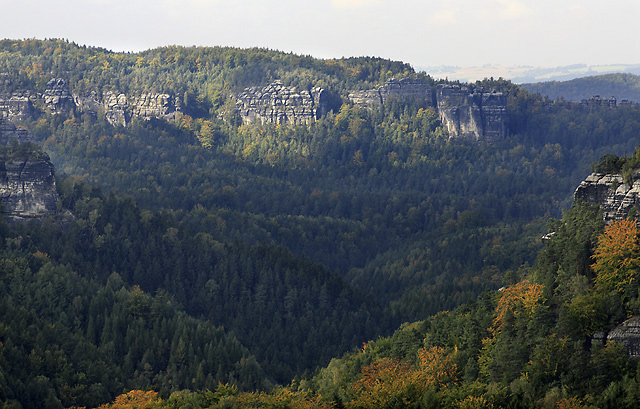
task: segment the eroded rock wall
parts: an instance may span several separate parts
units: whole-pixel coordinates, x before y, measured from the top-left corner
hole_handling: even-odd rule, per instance
[[[640,316],[634,316],[625,321],[607,334],[606,340],[615,342],[624,346],[629,357],[636,358],[640,358]]]
[[[152,118],[174,120],[179,109],[179,104],[171,95],[158,93],[145,93],[138,96],[128,96],[121,92],[107,91],[101,96],[95,90],[85,95],[71,94],[65,80],[56,78],[49,81],[45,91],[42,96],[42,101],[49,111],[54,114],[70,114],[74,112],[90,114],[96,116],[100,113],[104,114],[105,119],[114,126],[126,126],[134,116],[148,120]]]
[[[15,89],[13,85],[8,73],[0,73],[0,118],[5,118],[11,121],[19,120],[23,120],[34,114],[34,107],[30,98],[31,94],[28,90]]]
[[[16,127],[12,122],[7,119],[0,118],[0,146],[7,146],[11,145],[12,141],[22,144],[26,142],[33,142],[33,140],[29,133],[27,129]]]
[[[58,195],[56,190],[54,168],[48,158],[41,155],[26,155],[16,158],[0,158],[0,201],[3,213],[13,216],[22,217],[36,217],[54,213],[57,207]]]
[[[355,104],[368,107],[383,104],[390,99],[426,99],[431,105],[433,100],[431,87],[427,84],[419,80],[410,78],[398,79],[393,78],[389,80],[383,85],[373,90],[366,90],[352,91],[348,96],[350,101]]]
[[[236,96],[236,108],[245,123],[258,121],[263,122],[294,124],[307,124],[326,114],[327,108],[325,91],[320,88],[314,88],[310,91],[303,90],[299,91],[294,87],[285,86],[278,80],[264,87],[253,87],[247,88],[241,93]]]
[[[574,193],[574,200],[581,201],[594,205],[599,205],[603,213],[604,220],[608,223],[612,221],[625,219],[634,206],[640,211],[640,179],[637,171],[630,186],[620,174],[605,174],[593,173],[586,178],[576,189]]]
[[[54,167],[46,153],[31,149],[16,148],[2,151],[0,155],[0,207],[3,213],[15,218],[39,217],[56,212],[58,199],[58,194],[56,188]],[[7,120],[0,119],[0,143],[4,146],[11,145],[14,140],[19,143],[30,142],[31,138],[26,130],[17,128]]]
[[[436,89],[437,108],[441,121],[448,131],[451,137],[461,137],[479,140],[499,140],[505,138],[508,134],[508,116],[506,95],[492,90],[481,89],[473,91],[466,87],[459,85],[439,84]]]
[[[65,80],[60,78],[54,78],[49,81],[42,96],[42,100],[49,111],[54,114],[65,114],[67,115],[71,113],[75,110],[75,105],[73,96],[70,93]]]

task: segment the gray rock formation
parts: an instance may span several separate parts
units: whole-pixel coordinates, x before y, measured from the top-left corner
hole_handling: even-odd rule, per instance
[[[427,84],[416,79],[406,78],[398,80],[394,78],[387,81],[385,84],[374,90],[352,91],[348,96],[350,101],[355,104],[369,107],[385,103],[388,99],[426,99],[431,105],[433,99],[431,87]]]
[[[177,109],[175,102],[172,96],[168,94],[146,93],[134,100],[132,107],[132,115],[138,117],[148,120],[152,118],[175,120]]]
[[[5,158],[0,157],[0,201],[3,213],[16,217],[36,217],[55,213],[58,199],[55,183],[54,168],[47,156],[41,153],[37,155],[26,155],[17,157]]]
[[[98,112],[102,109],[102,105],[100,99],[97,94],[96,91],[92,91],[89,95],[82,96],[75,94],[73,95],[74,103],[78,112],[86,113],[91,115],[96,116]]]
[[[27,129],[21,128],[17,128],[13,123],[8,120],[4,119],[0,117],[0,145],[5,146],[9,146],[13,140],[20,144],[27,142],[34,142]]]
[[[607,341],[612,341],[624,345],[627,351],[628,357],[639,358],[640,356],[640,316],[634,316],[610,331],[606,338]]]
[[[634,206],[640,210],[640,180],[636,172],[631,185],[625,182],[622,176],[618,174],[608,175],[596,173],[592,173],[577,187],[574,193],[574,200],[600,206],[602,210],[604,220],[608,223],[614,220],[620,220],[626,218],[630,211]]]
[[[73,112],[75,108],[75,105],[73,97],[70,92],[64,79],[56,78],[50,80],[47,84],[45,91],[42,96],[43,102],[52,114],[69,114]]]
[[[130,119],[129,107],[127,98],[124,94],[120,94],[110,91],[105,94],[102,103],[106,120],[112,125],[115,126],[119,125],[126,126]]]
[[[446,126],[451,137],[463,137],[478,140],[497,140],[505,138],[508,134],[508,123],[507,100],[506,95],[495,91],[482,89],[472,92],[466,87],[458,85],[439,84],[436,89],[437,109],[442,123]]]
[[[56,189],[54,168],[46,153],[32,150],[10,149],[3,150],[0,156],[0,205],[3,213],[15,218],[38,217],[54,213],[57,207],[58,197]],[[6,120],[0,120],[0,140],[5,146],[15,140],[20,142],[31,140],[26,130],[18,129]]]
[[[119,125],[126,126],[133,117],[139,117],[148,120],[153,118],[169,120],[175,120],[176,116],[179,111],[179,106],[172,96],[167,94],[151,93],[145,93],[136,98],[129,98],[124,94],[110,91],[105,93],[103,98],[99,98],[96,92],[92,91],[89,95],[84,96],[74,95],[74,101],[77,111],[96,116],[100,112],[104,114],[106,120],[111,124],[115,126]]]
[[[16,89],[10,78],[8,73],[0,73],[0,118],[6,118],[11,121],[18,120],[23,120],[30,116],[34,113],[34,107],[30,98],[31,94],[28,90]]]
[[[26,96],[12,95],[8,95],[4,97],[0,97],[0,117],[4,117],[10,120],[23,120],[34,113],[34,108],[30,99]]]
[[[280,81],[276,81],[264,87],[255,87],[247,88],[240,94],[236,96],[236,108],[245,123],[258,121],[275,123],[304,124],[314,121],[327,112],[326,92],[319,88],[314,88],[310,91],[297,91],[295,87],[284,86]]]
[[[478,140],[499,140],[505,138],[508,134],[508,116],[506,95],[490,90],[480,89],[472,92],[465,86],[440,84],[436,89],[436,107],[442,123],[448,130],[450,137],[463,137]],[[400,80],[392,79],[388,81],[382,86],[374,90],[352,91],[349,95],[350,101],[355,104],[367,107],[383,104],[390,99],[401,99],[422,98],[433,104],[432,90],[430,86],[416,79],[405,78]]]

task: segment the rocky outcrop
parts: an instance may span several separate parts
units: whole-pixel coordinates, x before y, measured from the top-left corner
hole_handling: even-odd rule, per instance
[[[96,92],[97,91],[92,91],[89,95],[82,96],[75,94],[73,96],[75,106],[77,111],[91,115],[96,116],[98,112],[102,109],[102,104]]]
[[[621,344],[625,347],[628,356],[632,358],[640,358],[640,316],[634,316],[625,321],[607,334],[600,332],[593,335],[592,341],[604,343],[607,342],[615,342]]]
[[[58,197],[56,189],[54,168],[46,153],[31,149],[16,148],[12,149],[4,149],[0,155],[0,208],[3,213],[13,218],[28,218],[44,216],[56,212]],[[5,120],[0,120],[0,140],[4,146],[11,145],[11,141],[25,142],[32,140],[26,130],[16,128],[13,124]]]
[[[54,168],[46,154],[41,153],[37,155],[24,154],[18,157],[2,158],[0,155],[0,201],[3,213],[16,217],[36,217],[54,213],[56,210],[58,198],[55,183]]]
[[[55,78],[50,80],[47,84],[45,91],[42,96],[42,99],[45,105],[52,114],[69,114],[73,112],[75,108],[75,105],[73,97],[70,92],[64,79]]]
[[[104,113],[105,119],[111,124],[115,126],[121,125],[126,126],[134,116],[147,120],[156,119],[175,120],[178,112],[180,111],[179,104],[170,94],[150,93],[146,93],[134,98],[128,98],[125,94],[109,91],[105,93],[102,99],[98,97],[97,93],[94,91],[85,96],[74,95],[74,101],[77,111],[95,116],[100,112]]]
[[[168,94],[146,93],[135,99],[131,108],[133,116],[145,119],[158,118],[158,119],[175,120],[178,109],[176,102],[172,96]]]
[[[0,118],[4,117],[10,120],[23,120],[34,114],[34,108],[30,99],[26,96],[12,95],[8,95],[4,97],[0,97]]]
[[[508,134],[508,116],[506,95],[492,90],[480,89],[473,91],[466,87],[458,85],[439,84],[436,89],[437,108],[442,124],[447,127],[450,137],[463,137],[478,140],[499,140],[505,138]]]
[[[21,128],[17,128],[13,123],[8,120],[4,119],[0,117],[0,146],[10,146],[13,140],[18,144],[22,144],[26,142],[34,142],[27,129]]]
[[[435,103],[441,122],[448,130],[450,137],[461,137],[479,140],[486,140],[490,141],[504,139],[508,134],[508,116],[506,95],[492,90],[477,89],[473,91],[466,86],[441,84],[436,87]],[[406,78],[401,80],[391,79],[382,86],[374,90],[352,91],[349,95],[350,101],[357,105],[368,107],[386,103],[389,99],[423,99],[433,106],[433,98],[431,86],[416,79]]]
[[[370,90],[352,91],[348,96],[350,101],[355,104],[368,107],[383,104],[390,99],[400,99],[404,100],[411,99],[426,99],[430,105],[433,99],[431,87],[427,84],[419,80],[410,78],[398,79],[393,78],[389,80],[383,85],[374,90]]]
[[[51,113],[68,115],[75,112],[96,116],[100,113],[104,114],[105,119],[114,126],[126,126],[130,121],[132,117],[139,117],[148,120],[154,118],[172,120],[176,118],[176,114],[179,110],[179,104],[171,95],[156,93],[145,93],[137,97],[129,97],[122,93],[111,91],[105,92],[101,98],[96,90],[86,95],[71,94],[65,80],[56,77],[48,82],[45,91],[42,95],[42,100],[45,106]],[[13,101],[14,111],[29,112],[28,108],[34,109],[28,98],[23,98]],[[0,100],[0,111],[3,110],[2,100]]]
[[[11,121],[19,120],[23,120],[34,114],[34,107],[30,98],[31,93],[25,90],[20,89],[13,84],[8,73],[0,73],[0,118],[5,118]]]
[[[299,91],[294,87],[286,87],[278,80],[267,86],[246,88],[242,93],[236,96],[236,108],[245,123],[259,121],[264,122],[294,124],[305,124],[314,121],[326,113],[327,109],[327,99],[326,92],[320,88],[314,88],[310,91],[303,90]]]
[[[134,116],[147,120],[154,118],[158,119],[175,120],[176,116],[179,111],[179,105],[175,99],[169,94],[152,93],[146,93],[134,98],[129,98],[124,94],[111,91],[106,92],[101,100],[95,91],[86,96],[74,95],[74,102],[78,111],[94,115],[102,112],[109,123],[115,126],[126,126]]]
[[[595,205],[599,205],[603,213],[604,220],[608,223],[615,220],[620,220],[626,218],[632,208],[640,209],[640,182],[637,172],[630,186],[620,174],[606,174],[592,173],[577,187],[574,193],[574,200],[584,202]]]
[[[119,125],[126,126],[130,119],[129,108],[127,97],[121,93],[120,94],[110,91],[105,94],[102,103],[104,110],[105,118],[110,124],[115,126]]]

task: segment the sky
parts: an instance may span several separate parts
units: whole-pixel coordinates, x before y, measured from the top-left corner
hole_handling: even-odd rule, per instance
[[[103,47],[115,51],[138,51],[166,45],[260,47],[323,58],[336,58],[356,56],[372,56],[404,61],[416,67],[449,65],[456,66],[508,65],[513,66],[552,67],[575,64],[600,65],[623,63],[640,63],[640,0],[314,0],[34,0],[0,0],[0,38],[63,38],[81,45]]]

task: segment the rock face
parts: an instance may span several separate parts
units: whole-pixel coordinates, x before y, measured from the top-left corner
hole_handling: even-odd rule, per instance
[[[26,96],[10,95],[3,98],[0,97],[0,117],[4,117],[10,120],[23,120],[34,113],[34,108],[30,99]]]
[[[462,137],[477,140],[495,141],[505,138],[508,134],[508,124],[509,126],[506,95],[492,90],[479,89],[473,92],[465,86],[440,84],[436,88],[435,105],[442,123],[448,130],[450,137]],[[424,99],[433,105],[433,97],[431,87],[427,84],[415,79],[406,78],[401,80],[391,79],[382,86],[374,90],[354,91],[349,94],[350,101],[355,104],[367,107],[383,104],[390,99]]]
[[[80,112],[96,115],[100,112],[103,112],[107,121],[114,126],[120,125],[125,126],[129,123],[132,117],[138,117],[148,120],[153,118],[170,120],[174,120],[179,110],[179,106],[171,95],[155,93],[145,93],[136,98],[130,99],[125,94],[109,91],[105,93],[101,100],[95,91],[86,96],[74,95],[74,101],[75,105]]]
[[[621,324],[615,328],[607,335],[606,340],[615,342],[624,345],[627,351],[627,356],[635,358],[640,358],[640,316],[634,316]]]
[[[34,142],[27,130],[22,128],[18,128],[11,122],[8,120],[0,118],[0,146],[9,146],[11,143],[11,141],[15,141],[20,144],[27,142]]]
[[[47,84],[45,91],[42,96],[43,102],[52,114],[69,114],[73,112],[75,108],[75,104],[72,96],[69,91],[65,80],[59,78],[55,78],[50,80]]]
[[[175,119],[177,108],[173,98],[170,94],[145,93],[134,100],[132,107],[132,115],[138,117],[145,119],[157,118],[168,119]]]
[[[431,105],[433,100],[431,87],[427,84],[416,79],[406,78],[398,80],[394,78],[387,81],[385,84],[374,90],[352,91],[348,96],[350,101],[357,105],[368,106],[373,106],[383,104],[390,99],[426,99]]]
[[[621,220],[627,217],[630,211],[634,206],[640,210],[640,181],[637,172],[633,179],[632,185],[627,184],[621,175],[617,174],[608,175],[596,173],[592,173],[577,187],[574,193],[574,200],[581,201],[594,205],[599,205],[603,212],[603,217],[606,223],[616,220]]]
[[[295,87],[284,86],[280,81],[276,81],[263,88],[257,87],[246,88],[242,93],[236,96],[236,108],[245,123],[259,121],[263,122],[295,124],[305,124],[314,121],[326,113],[327,109],[327,99],[325,91],[320,88],[314,88],[310,91],[297,91]]]
[[[8,73],[0,73],[0,118],[6,118],[9,120],[23,120],[30,116],[34,113],[34,108],[28,91],[16,89],[13,85]]]
[[[442,122],[447,128],[451,137],[463,137],[478,140],[499,140],[505,138],[508,134],[508,123],[507,100],[506,95],[490,90],[480,89],[472,92],[466,86],[439,84],[436,89],[436,97],[438,113]]]
[[[129,106],[127,101],[127,97],[123,94],[119,94],[110,91],[105,93],[102,105],[105,111],[105,118],[110,124],[115,126],[119,125],[126,126],[130,119],[129,111]]]
[[[176,118],[176,113],[179,109],[179,104],[169,94],[149,93],[142,94],[138,97],[128,97],[123,93],[108,91],[100,98],[96,90],[87,95],[72,95],[65,80],[58,78],[54,78],[47,83],[46,89],[42,96],[43,103],[51,113],[68,115],[74,112],[79,112],[96,116],[100,113],[104,114],[106,121],[115,126],[126,126],[130,121],[132,117],[139,117],[148,120],[154,118],[171,120]],[[18,107],[18,103],[30,104],[29,100],[24,98],[13,103]],[[0,102],[0,110],[2,110],[2,102]],[[23,112],[26,108],[21,108]]]
[[[46,154],[42,152],[31,150],[14,150],[3,152],[0,156],[0,203],[2,212],[14,218],[21,218],[38,217],[54,213],[57,207],[58,197],[56,189],[54,168]],[[24,142],[30,140],[27,130],[17,130],[10,122],[0,119],[0,139],[5,145],[13,140]]]

